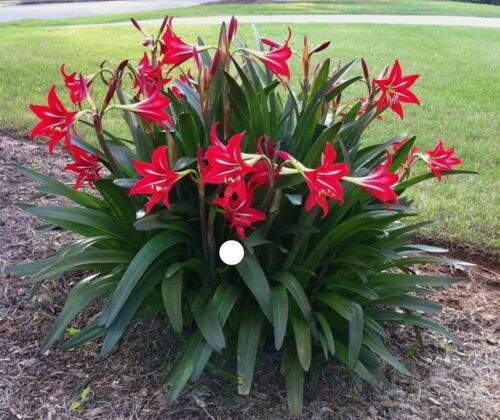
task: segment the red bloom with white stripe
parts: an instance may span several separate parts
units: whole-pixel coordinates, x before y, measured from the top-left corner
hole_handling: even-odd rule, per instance
[[[164,84],[168,83],[168,79],[163,81],[162,74],[162,67],[159,63],[155,68],[151,64],[148,56],[145,52],[144,55],[137,67],[137,75],[135,79],[133,88],[138,88],[138,94],[141,95],[149,96],[153,94],[158,84],[164,85]]]
[[[399,206],[399,200],[397,195],[393,189],[399,179],[398,175],[389,171],[393,161],[392,155],[387,150],[386,152],[387,158],[385,162],[378,166],[367,176],[360,178],[344,178],[348,181],[359,185],[363,190],[383,202],[388,210],[389,208],[389,202],[393,202]]]
[[[83,77],[83,80],[81,80],[81,76],[77,76],[76,72],[70,73],[72,74],[67,74],[65,70],[65,64],[63,64],[60,69],[60,72],[63,77],[65,85],[69,92],[70,99],[73,104],[80,106],[82,101],[86,98],[87,94],[87,89],[90,83],[90,78]]]
[[[84,185],[85,181],[89,187],[93,187],[93,183],[100,178],[99,172],[103,167],[101,163],[99,163],[99,158],[98,154],[90,154],[72,144],[69,148],[72,155],[74,162],[65,166],[63,170],[74,172],[78,174],[76,180],[75,185],[75,189],[79,189]]]
[[[48,106],[31,104],[30,109],[41,121],[32,129],[30,136],[32,139],[39,136],[49,138],[49,154],[52,154],[55,147],[59,141],[64,140],[65,144],[69,147],[71,143],[71,139],[70,132],[77,119],[78,112],[68,111],[58,97],[56,91],[56,87],[52,86],[48,95]]]
[[[247,190],[245,182],[245,175],[255,171],[255,168],[247,164],[243,158],[241,150],[241,143],[245,134],[244,132],[238,133],[231,137],[228,141],[227,146],[222,143],[217,135],[217,131],[218,123],[215,123],[212,127],[210,134],[212,145],[208,147],[205,156],[208,163],[203,172],[202,179],[205,184],[226,184],[229,191],[226,195],[231,196],[234,191],[240,199],[246,199]]]
[[[170,100],[166,96],[162,95],[162,83],[158,82],[153,92],[150,96],[139,102],[125,105],[118,105],[115,107],[130,111],[135,113],[144,119],[149,121],[153,121],[163,128],[169,127],[173,124],[171,116],[166,111],[170,104]]]
[[[177,181],[182,178],[183,174],[173,171],[170,167],[167,154],[167,146],[160,146],[153,151],[151,163],[136,161],[133,162],[135,169],[142,178],[130,189],[129,195],[152,195],[145,207],[146,213],[149,213],[156,204],[162,201],[167,208],[170,208],[169,194]]]
[[[349,169],[346,163],[340,163],[334,164],[336,157],[336,153],[331,144],[327,143],[321,159],[321,163],[319,167],[315,169],[306,169],[303,174],[310,193],[307,199],[305,207],[308,212],[316,205],[320,206],[323,212],[323,217],[326,217],[329,211],[328,203],[327,199],[332,199],[343,203],[343,189],[340,182],[341,178],[349,174]]]
[[[163,56],[162,62],[176,67],[193,57],[193,46],[182,41],[174,32],[172,26],[172,16],[168,19],[166,31],[162,38],[162,47],[161,52]]]
[[[441,181],[441,172],[452,170],[456,166],[461,164],[462,160],[455,155],[455,151],[454,147],[446,148],[443,140],[441,138],[433,150],[427,150],[425,160],[428,165],[430,171],[436,176],[439,181]]]
[[[271,47],[270,52],[260,53],[254,53],[272,73],[280,77],[284,77],[290,80],[290,70],[287,62],[290,58],[292,54],[291,48],[289,47],[289,43],[291,36],[291,30],[288,28],[288,38],[282,45],[276,42],[268,39],[262,39],[263,43]]]
[[[403,120],[404,114],[402,104],[405,103],[420,105],[420,102],[413,92],[409,90],[419,77],[418,73],[405,76],[402,75],[402,70],[399,62],[396,59],[387,79],[374,79],[373,83],[380,89],[382,94],[377,103],[377,110],[379,111],[388,106]]]
[[[251,207],[253,196],[253,191],[249,191],[244,200],[240,197],[230,198],[219,198],[213,201],[214,203],[222,207],[224,210],[226,218],[230,221],[231,225],[230,226],[235,229],[236,232],[241,239],[246,239],[246,229],[253,229],[255,223],[266,220],[266,214],[259,210]]]

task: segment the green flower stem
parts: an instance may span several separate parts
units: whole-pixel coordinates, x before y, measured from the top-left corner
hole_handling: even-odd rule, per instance
[[[213,281],[216,283],[217,279],[216,262],[216,247],[215,238],[214,223],[216,215],[216,206],[210,206],[209,211],[207,230],[208,253],[209,257],[210,270]]]
[[[215,270],[209,249],[208,229],[207,218],[205,200],[205,191],[204,186],[201,181],[198,186],[198,196],[199,206],[201,235],[203,251],[204,257],[209,266],[211,278],[215,283]],[[212,222],[211,234],[213,239],[213,220]]]
[[[134,142],[137,146],[139,140],[136,135],[136,131],[132,117],[128,112],[122,112],[123,115],[126,123],[129,128],[129,130],[131,133],[134,140]],[[127,103],[123,91],[119,85],[116,90],[117,95],[120,103],[122,105],[126,105]],[[105,111],[112,109],[115,106],[111,105]]]
[[[124,177],[117,162],[107,145],[104,136],[101,117],[95,113],[93,120],[94,120],[94,127],[98,141],[111,167],[113,174],[117,177]]]

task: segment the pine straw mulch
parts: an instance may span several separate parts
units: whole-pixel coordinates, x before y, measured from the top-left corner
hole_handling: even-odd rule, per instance
[[[250,397],[237,397],[233,385],[207,372],[197,384],[190,384],[177,403],[166,405],[164,398],[167,388],[161,380],[180,348],[175,336],[169,332],[162,317],[136,322],[129,328],[118,348],[104,360],[98,357],[99,346],[94,343],[66,353],[56,349],[45,355],[40,354],[40,344],[63,304],[65,296],[78,278],[77,274],[46,284],[35,300],[26,299],[30,289],[30,280],[4,275],[6,265],[47,256],[68,239],[64,234],[36,235],[36,220],[14,207],[16,202],[28,200],[35,192],[34,186],[15,171],[15,163],[21,163],[50,174],[60,174],[66,158],[58,152],[48,160],[45,145],[2,137],[0,144],[0,419],[84,419],[221,418],[287,418],[285,386],[280,376],[277,355],[271,349],[259,357],[254,387]],[[470,268],[439,269],[429,266],[418,267],[421,271],[438,274],[452,274],[463,277],[463,281],[437,293],[435,299],[444,305],[444,311],[436,319],[462,340],[464,347],[460,348],[433,334],[424,333],[425,350],[421,353],[411,329],[392,329],[393,351],[404,359],[414,373],[413,377],[405,377],[388,368],[386,372],[392,384],[389,388],[355,384],[340,366],[329,366],[323,370],[317,388],[306,390],[304,418],[381,419],[497,419],[500,412],[500,277],[497,266],[478,266]],[[87,386],[92,391],[80,410],[71,410],[70,406]],[[77,326],[85,320],[79,317],[73,325]]]

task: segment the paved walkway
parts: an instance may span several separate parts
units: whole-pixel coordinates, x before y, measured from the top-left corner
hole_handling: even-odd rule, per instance
[[[297,24],[304,23],[317,24],[324,23],[331,24],[354,23],[379,24],[429,25],[450,26],[481,27],[500,28],[500,18],[463,17],[455,16],[428,16],[406,15],[268,15],[264,16],[238,16],[238,23],[276,23]],[[180,17],[175,19],[175,23],[179,25],[198,25],[219,24],[224,21],[228,22],[231,16],[209,16],[207,17]],[[152,24],[156,25],[160,24],[161,20],[143,20],[141,24]],[[102,24],[105,25],[116,25],[129,24],[129,22],[118,22],[120,23]]]
[[[0,3],[0,22],[5,22],[23,19],[49,19],[107,15],[121,13],[134,13],[143,11],[173,8],[186,7],[208,2],[211,0],[118,0],[114,1],[100,1],[57,3],[28,4],[24,5],[18,4],[14,1]]]

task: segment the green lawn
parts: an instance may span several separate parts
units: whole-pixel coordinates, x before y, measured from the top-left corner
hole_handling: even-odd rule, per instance
[[[373,68],[377,70],[397,56],[406,72],[421,72],[421,79],[414,89],[422,101],[423,107],[407,106],[407,117],[403,123],[389,115],[384,123],[376,122],[369,131],[371,139],[383,140],[402,131],[417,134],[421,148],[431,147],[438,138],[444,138],[447,144],[453,144],[464,161],[463,168],[480,171],[481,176],[462,176],[443,181],[440,185],[434,180],[421,189],[421,194],[415,194],[417,207],[428,216],[440,222],[428,233],[441,238],[456,238],[467,243],[500,249],[500,231],[498,219],[500,176],[498,137],[500,130],[500,31],[492,29],[379,25],[315,25],[313,31],[309,25],[295,25],[292,41],[299,49],[301,36],[307,33],[312,44],[324,39],[332,39],[333,43],[328,52],[333,60],[347,60],[356,56],[364,56]],[[0,125],[2,131],[25,136],[35,120],[27,111],[28,102],[44,103],[48,89],[53,82],[61,85],[58,73],[59,66],[63,61],[72,69],[87,73],[93,71],[104,58],[116,61],[122,58],[139,59],[141,39],[133,28],[120,27],[91,28],[0,28],[0,50],[7,52],[0,61],[0,102],[2,106]],[[177,27],[186,40],[193,40],[194,34],[202,33],[208,43],[215,42],[217,29],[213,26]],[[259,25],[259,32],[271,38],[281,39],[285,36],[286,25]],[[240,36],[250,41],[253,37],[249,25],[241,25]],[[116,130],[117,120],[108,120],[108,127]],[[298,61],[294,61],[292,72],[299,73]]]
[[[314,0],[302,1],[298,0],[285,3],[241,4],[221,4],[203,5],[185,8],[151,11],[133,14],[138,19],[156,19],[168,14],[176,16],[205,16],[228,15],[256,15],[285,14],[344,14],[423,15],[444,15],[490,17],[500,17],[500,7],[496,6],[455,1],[433,0]],[[51,20],[26,20],[11,24],[18,26],[39,26],[99,23],[109,23],[122,21],[130,19],[130,14],[117,14],[106,16]]]

